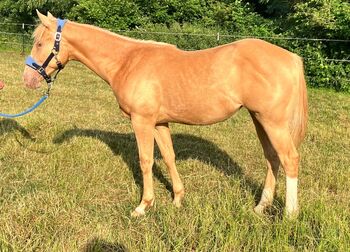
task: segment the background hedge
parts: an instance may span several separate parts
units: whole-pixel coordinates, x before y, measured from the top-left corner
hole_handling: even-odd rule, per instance
[[[3,22],[36,23],[35,8],[43,12],[49,11],[55,15],[86,23],[92,24],[122,33],[121,30],[127,30],[126,35],[139,38],[150,39],[172,43],[183,49],[200,49],[210,47],[235,40],[242,36],[263,37],[267,40],[290,50],[304,57],[309,86],[332,88],[339,91],[350,92],[350,59],[350,2],[341,0],[307,0],[303,1],[295,0],[288,1],[280,0],[262,0],[258,1],[240,0],[146,0],[65,0],[60,1],[50,0],[1,0],[0,5],[0,14]],[[193,36],[153,33],[146,33],[143,31],[170,33],[176,32],[185,33],[212,34],[214,36]],[[277,37],[300,38],[323,38],[327,40],[282,40]],[[228,33],[229,37],[221,36],[219,41],[215,38],[218,32],[223,35]],[[341,59],[344,61],[334,61],[328,59]]]

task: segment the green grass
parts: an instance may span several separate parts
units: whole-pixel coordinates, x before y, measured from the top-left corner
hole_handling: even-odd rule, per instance
[[[154,168],[156,203],[144,218],[132,219],[129,214],[139,202],[141,193],[141,177],[138,165],[135,139],[129,121],[122,117],[110,88],[96,76],[78,64],[70,64],[60,75],[50,98],[32,114],[15,120],[0,119],[0,251],[337,251],[349,251],[350,245],[350,99],[349,95],[326,90],[309,90],[310,123],[307,136],[301,148],[300,195],[301,211],[297,220],[283,219],[285,185],[283,171],[280,172],[277,196],[273,206],[264,217],[257,217],[252,210],[260,196],[265,175],[265,162],[250,116],[244,109],[231,119],[216,125],[201,127],[171,124],[177,160],[177,166],[186,188],[186,194],[183,207],[177,210],[171,203],[170,179],[157,149]],[[18,112],[32,104],[41,96],[41,92],[24,89],[21,79],[24,58],[17,54],[1,52],[0,57],[0,77],[8,86],[0,93],[0,112]]]

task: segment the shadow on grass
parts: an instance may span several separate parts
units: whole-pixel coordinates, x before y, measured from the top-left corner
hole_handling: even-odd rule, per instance
[[[172,137],[177,161],[178,160],[182,160],[195,159],[212,165],[218,170],[229,176],[233,176],[240,180],[241,188],[245,191],[249,191],[255,198],[256,202],[257,202],[262,191],[261,185],[245,175],[241,167],[224,151],[219,148],[212,142],[197,136],[186,134],[173,134]],[[60,144],[75,137],[89,137],[100,141],[106,144],[112,150],[115,155],[120,155],[127,164],[133,175],[135,182],[140,186],[142,186],[142,179],[139,167],[137,148],[136,141],[134,134],[124,134],[113,132],[97,130],[75,128],[75,129],[68,130],[56,136],[53,141],[56,144]],[[153,166],[154,175],[160,182],[164,184],[168,191],[172,193],[172,187],[169,181],[164,176],[160,168],[156,165]],[[161,158],[158,149],[155,153],[155,158],[157,159]]]
[[[0,119],[0,136],[7,134],[7,133],[18,132],[25,138],[33,140],[33,139],[29,132],[16,121],[12,119]]]
[[[96,238],[94,238],[86,244],[82,251],[85,252],[126,252],[128,251],[126,247],[124,245],[117,243],[110,243],[100,239]]]
[[[240,185],[243,191],[248,192],[253,195],[255,199],[255,203],[258,203],[262,190],[262,185],[251,178],[246,176],[240,166],[223,150],[218,147],[212,142],[197,136],[186,134],[173,134],[172,137],[177,160],[182,160],[195,159],[212,165],[218,170],[228,176],[232,176],[240,180]],[[58,135],[54,138],[53,143],[60,144],[75,137],[89,137],[100,141],[106,144],[112,151],[116,155],[121,156],[129,168],[137,185],[142,187],[142,175],[139,166],[136,140],[134,134],[131,133],[125,134],[107,131],[75,128],[66,131]],[[10,133],[14,133],[18,132],[28,140],[35,141],[28,131],[17,122],[11,119],[0,120],[0,136]],[[173,194],[171,184],[163,174],[160,168],[155,164],[153,167],[154,176],[165,186],[167,190]],[[275,201],[279,207],[270,209],[269,213],[280,219],[281,213],[280,208],[283,204],[280,197],[275,197]],[[157,148],[155,148],[155,158],[160,159],[161,157]]]

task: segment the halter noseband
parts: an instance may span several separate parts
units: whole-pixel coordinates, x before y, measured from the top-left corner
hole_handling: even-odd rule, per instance
[[[52,84],[55,80],[58,74],[64,67],[64,65],[59,61],[57,56],[59,52],[60,48],[60,44],[62,36],[62,30],[67,20],[57,19],[57,30],[55,34],[55,39],[53,48],[51,52],[47,58],[42,65],[38,64],[33,58],[34,57],[28,56],[26,59],[25,64],[38,72],[45,80],[47,82],[48,88],[47,94],[49,94],[50,89]],[[48,65],[53,58],[56,60],[56,64],[58,68],[57,72],[55,73],[54,77],[50,77],[46,72],[45,70]]]

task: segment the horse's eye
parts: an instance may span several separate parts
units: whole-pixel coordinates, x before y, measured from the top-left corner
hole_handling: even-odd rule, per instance
[[[42,43],[40,42],[38,42],[37,45],[38,47],[42,47]]]

